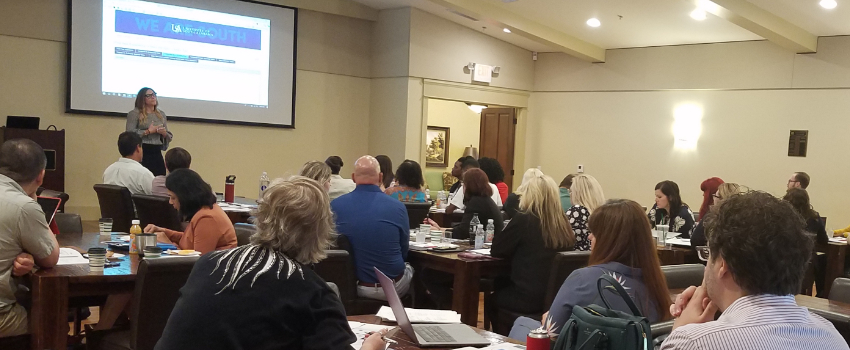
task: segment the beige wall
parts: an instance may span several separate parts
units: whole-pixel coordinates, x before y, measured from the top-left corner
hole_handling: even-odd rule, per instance
[[[297,76],[296,129],[279,129],[180,122],[168,123],[176,138],[172,145],[186,148],[193,156],[193,167],[218,191],[223,190],[223,178],[229,174],[237,175],[236,195],[256,198],[257,181],[261,171],[267,171],[272,177],[295,173],[305,161],[337,154],[344,158],[347,164],[368,151],[371,85],[369,59],[372,22],[301,10],[299,14],[299,56]],[[98,203],[92,185],[101,182],[102,171],[119,157],[114,141],[125,125],[123,118],[74,115],[64,113],[66,85],[65,1],[30,1],[24,2],[3,2],[0,9],[5,19],[0,24],[0,115],[33,115],[42,117],[42,126],[53,124],[66,131],[66,191],[71,197],[66,210],[82,214],[86,220],[99,217]],[[30,26],[34,20],[51,25]],[[343,172],[352,170],[348,164]]]
[[[465,148],[471,145],[477,148],[479,146],[480,130],[480,115],[470,110],[466,104],[461,102],[432,99],[428,99],[428,125],[433,126],[450,127],[449,154],[449,166],[445,168],[428,168],[429,171],[435,171],[441,173],[446,171],[450,171],[456,160],[462,156]]]
[[[813,178],[809,191],[816,209],[829,218],[828,228],[850,225],[850,199],[842,191],[846,186],[845,173],[850,170],[850,158],[843,133],[850,125],[850,48],[850,37],[821,38],[818,54],[794,55],[778,49],[765,42],[754,42],[620,50],[609,50],[607,64],[589,64],[558,54],[542,54],[537,66],[535,88],[530,101],[526,163],[543,165],[543,171],[557,178],[575,171],[578,164],[584,164],[587,173],[599,178],[607,197],[631,198],[645,205],[652,205],[654,184],[668,178],[679,183],[684,200],[697,210],[701,202],[700,182],[713,175],[778,195],[783,195],[787,179],[793,171],[807,171]],[[695,150],[675,149],[673,135],[674,109],[684,103],[702,107],[701,135]],[[809,130],[808,158],[787,157],[788,132],[793,129]]]

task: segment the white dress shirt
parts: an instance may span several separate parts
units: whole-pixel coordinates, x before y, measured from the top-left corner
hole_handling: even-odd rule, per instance
[[[152,172],[133,159],[125,158],[119,158],[119,160],[108,167],[103,174],[103,183],[122,186],[128,188],[132,194],[152,194],[152,182],[154,178]]]
[[[464,197],[464,186],[461,184],[458,189],[454,196],[450,199],[449,204],[452,204],[459,209],[462,210],[466,207],[463,203]],[[493,193],[492,193],[491,197],[495,204],[500,208],[503,204],[498,189],[495,184],[489,183]]]
[[[343,178],[339,174],[330,176],[330,187],[328,193],[331,200],[343,195],[351,192],[355,189],[356,185],[352,180]]]

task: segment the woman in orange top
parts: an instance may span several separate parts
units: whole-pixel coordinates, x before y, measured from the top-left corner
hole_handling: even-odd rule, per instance
[[[150,224],[145,228],[144,232],[157,234],[160,240],[166,239],[175,244],[182,250],[196,250],[203,254],[216,250],[235,248],[237,244],[234,226],[226,214],[216,203],[216,198],[210,186],[195,171],[188,169],[179,169],[167,175],[166,186],[169,197],[169,201],[180,213],[182,220],[191,220],[185,231],[181,232],[163,228]]]

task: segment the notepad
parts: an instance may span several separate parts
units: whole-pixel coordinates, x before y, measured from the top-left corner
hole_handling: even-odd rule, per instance
[[[388,328],[392,328],[387,326],[363,323],[354,321],[348,321],[349,326],[357,339],[351,346],[355,349],[360,349],[364,341],[366,334],[370,332],[376,332]]]
[[[491,254],[491,249],[472,249],[474,250],[469,250],[469,252],[490,256]]]
[[[457,312],[450,310],[415,309],[404,308],[411,323],[461,323],[461,317]],[[376,315],[384,319],[395,322],[396,320],[391,308],[387,306],[382,306]]]
[[[74,249],[68,248],[60,248],[60,255],[58,260],[57,265],[64,265],[85,264],[89,263],[88,259],[84,258],[81,253]]]

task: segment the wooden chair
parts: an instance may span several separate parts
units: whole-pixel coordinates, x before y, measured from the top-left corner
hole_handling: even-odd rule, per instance
[[[169,202],[169,197],[153,195],[133,194],[132,198],[142,229],[149,224],[153,224],[157,226],[177,231],[183,231],[181,223],[181,219],[178,212]]]
[[[113,232],[128,232],[131,225],[131,221],[135,216],[135,212],[130,191],[126,188],[121,186],[104,184],[96,184],[93,187],[97,194],[102,218],[113,218]]]

